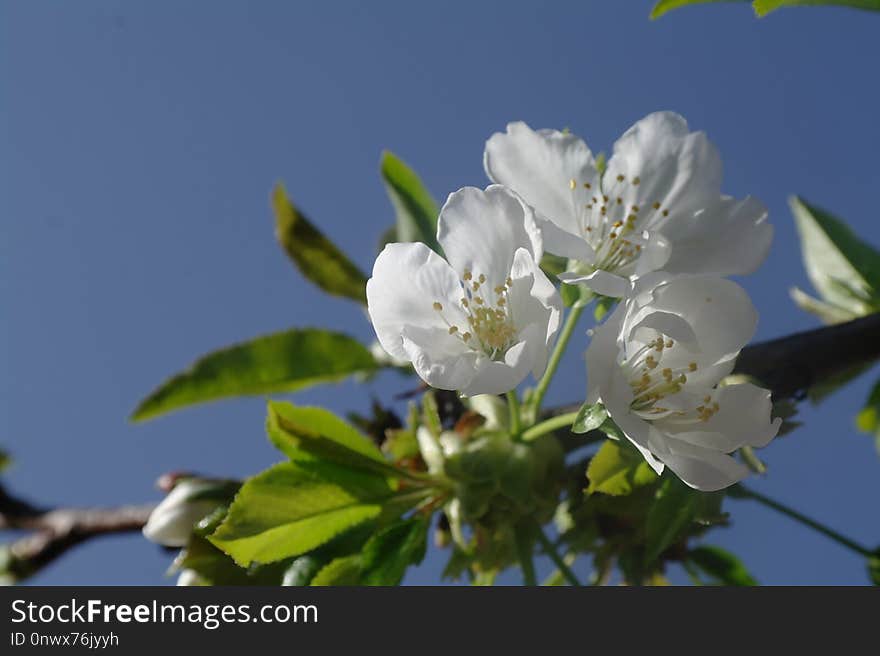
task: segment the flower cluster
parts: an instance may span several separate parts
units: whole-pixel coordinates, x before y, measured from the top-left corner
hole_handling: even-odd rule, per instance
[[[561,281],[619,301],[615,311],[595,330],[587,352],[588,403],[601,403],[611,420],[659,474],[666,465],[690,486],[704,490],[721,489],[743,478],[748,470],[729,454],[745,446],[765,446],[778,431],[780,420],[771,420],[770,392],[747,383],[724,385],[738,354],[754,333],[757,315],[744,290],[723,276],[750,273],[766,258],[773,232],[763,205],[752,197],[739,200],[721,194],[721,158],[702,132],[690,132],[683,117],[665,111],[647,116],[624,133],[605,167],[600,167],[584,141],[568,132],[533,130],[523,123],[512,123],[487,141],[484,156],[485,171],[494,184],[486,189],[465,188],[451,194],[439,214],[437,238],[446,260],[423,243],[389,244],[377,258],[367,290],[369,312],[381,346],[394,358],[409,361],[428,385],[469,395],[509,393],[530,373],[540,379],[549,362],[563,312],[559,292],[539,267],[544,251],[569,259]]]

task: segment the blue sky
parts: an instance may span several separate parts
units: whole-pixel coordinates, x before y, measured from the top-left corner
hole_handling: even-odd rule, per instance
[[[727,193],[759,196],[768,206],[778,233],[770,257],[760,272],[743,281],[761,314],[758,338],[769,338],[816,325],[787,298],[790,285],[807,286],[786,197],[796,192],[846,218],[866,240],[880,244],[877,208],[880,91],[871,65],[880,55],[880,15],[836,9],[784,10],[758,22],[746,6],[724,4],[678,11],[653,24],[647,18],[651,1],[501,2],[166,2],[0,2],[0,373],[0,442],[17,460],[6,478],[13,489],[44,503],[114,504],[159,498],[151,482],[173,468],[244,477],[278,460],[262,434],[264,402],[255,398],[199,407],[138,426],[126,422],[132,408],[155,384],[209,349],[290,326],[327,326],[370,340],[371,330],[360,307],[323,295],[299,277],[274,242],[267,195],[274,181],[284,180],[292,197],[364,270],[370,270],[379,233],[393,218],[377,173],[380,151],[391,148],[416,168],[439,199],[463,185],[485,185],[481,159],[484,140],[511,120],[525,120],[535,127],[570,127],[599,152],[637,119],[652,111],[671,108],[708,133],[722,151]],[[880,489],[880,462],[870,439],[855,432],[851,422],[872,381],[869,375],[816,409],[802,408],[806,426],[763,451],[771,474],[752,485],[868,544],[880,544],[875,505]],[[749,502],[728,502],[735,523],[709,539],[737,553],[762,583],[865,583],[864,563],[833,543]],[[99,540],[73,552],[33,580],[41,584],[162,584],[169,557],[139,537]],[[367,408],[370,394],[386,397],[400,388],[400,379],[384,374],[367,388],[346,384],[301,393],[296,400],[341,411]],[[552,401],[575,401],[584,391],[582,364],[572,356],[551,390]],[[434,583],[445,558],[434,553],[408,581]]]

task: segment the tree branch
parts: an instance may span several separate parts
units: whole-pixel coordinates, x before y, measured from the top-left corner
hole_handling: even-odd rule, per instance
[[[7,545],[6,572],[0,572],[17,580],[30,576],[78,544],[99,536],[141,531],[155,505],[149,505],[83,509],[72,508],[43,509],[10,495],[0,486],[0,530],[23,530],[31,533]]]
[[[775,399],[797,397],[817,383],[880,358],[880,314],[874,314],[844,323],[819,328],[749,346],[742,351],[737,361],[735,372],[752,376],[759,380],[772,391]]]

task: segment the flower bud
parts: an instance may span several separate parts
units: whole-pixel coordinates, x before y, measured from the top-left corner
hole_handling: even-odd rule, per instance
[[[217,506],[219,502],[206,494],[215,489],[216,484],[210,481],[195,479],[184,479],[179,481],[165,498],[153,511],[143,529],[143,533],[149,540],[168,547],[181,547],[186,545],[193,530],[193,525]]]

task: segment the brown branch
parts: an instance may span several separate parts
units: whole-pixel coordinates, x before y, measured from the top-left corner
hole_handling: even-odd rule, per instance
[[[775,399],[798,397],[816,384],[876,360],[880,357],[880,314],[874,314],[848,322],[807,331],[749,346],[742,351],[737,361],[735,372],[752,376],[772,391]]]
[[[9,494],[0,486],[0,530],[23,530],[31,532],[8,545],[9,562],[5,573],[18,580],[28,577],[59,557],[76,545],[100,536],[141,531],[155,505],[125,506],[110,508],[70,508],[42,509]]]

